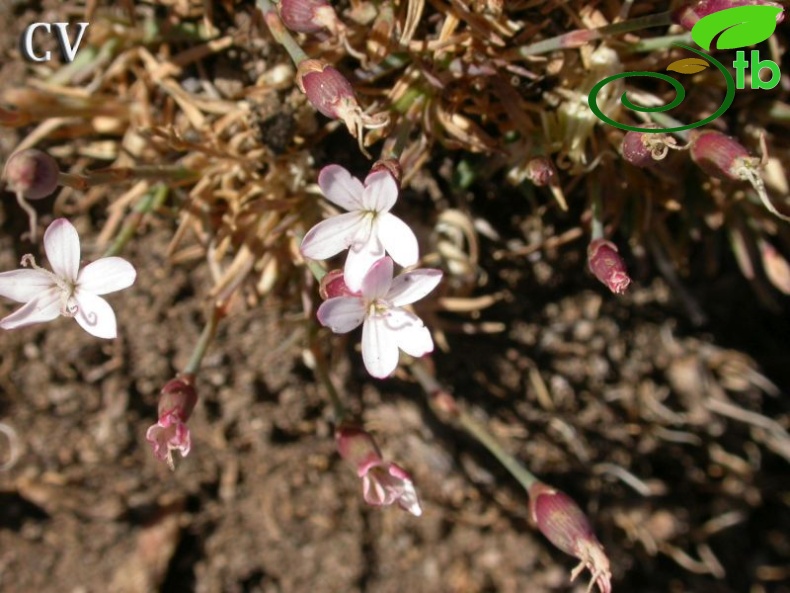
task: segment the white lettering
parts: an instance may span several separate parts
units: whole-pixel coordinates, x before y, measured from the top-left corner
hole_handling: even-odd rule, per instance
[[[63,22],[53,23],[57,30],[57,34],[64,59],[68,62],[73,62],[76,56],[76,53],[82,40],[84,34],[89,24],[86,22],[76,23],[79,27],[73,46],[70,42],[67,31],[68,23]]]
[[[50,23],[38,22],[30,25],[26,28],[23,36],[23,40],[21,49],[26,58],[32,61],[39,62],[49,61],[51,57],[51,53],[47,50],[42,58],[34,52],[33,41],[33,34],[38,27],[43,27],[49,34],[51,30]]]

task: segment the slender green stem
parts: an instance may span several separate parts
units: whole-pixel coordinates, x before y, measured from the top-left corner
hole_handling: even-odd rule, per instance
[[[604,238],[603,207],[600,189],[598,185],[594,183],[592,190],[592,209],[591,232],[591,240],[602,239]]]
[[[203,329],[200,337],[187,364],[184,368],[183,373],[197,375],[203,358],[215,336],[220,320],[227,314],[226,303],[214,304],[211,315]]]
[[[442,387],[423,360],[413,360],[409,365],[410,370],[415,378],[420,384],[424,392],[429,396],[431,404],[442,416],[448,415],[462,428],[489,451],[522,486],[528,491],[533,484],[540,481],[512,455],[508,453],[490,432],[461,407],[452,395]]]
[[[288,53],[295,65],[309,58],[283,24],[279,16],[273,3],[269,0],[256,0],[257,7],[262,13],[267,26],[274,38]]]
[[[682,127],[685,124],[665,113],[657,112],[650,113],[650,118],[657,123],[666,128]],[[681,130],[683,131],[672,132],[687,141],[689,140],[689,130]]]
[[[561,49],[576,48],[599,39],[653,27],[667,26],[672,23],[669,11],[636,18],[594,29],[585,29],[572,31],[522,47],[517,50],[519,56],[526,57],[550,52]]]
[[[169,190],[168,186],[164,184],[159,184],[146,193],[136,205],[131,213],[127,218],[121,230],[113,242],[104,254],[104,258],[118,255],[135,234],[146,214],[157,209],[163,204],[167,197]]]
[[[315,367],[314,371],[318,379],[323,385],[329,397],[333,407],[335,426],[340,426],[347,414],[346,409],[330,377],[326,360],[315,338],[312,342],[311,349],[315,362]]]
[[[627,45],[626,50],[629,53],[639,53],[650,52],[670,48],[673,44],[678,43],[688,44],[692,42],[691,32],[687,32],[682,34],[662,36],[653,38],[643,39],[635,43]]]

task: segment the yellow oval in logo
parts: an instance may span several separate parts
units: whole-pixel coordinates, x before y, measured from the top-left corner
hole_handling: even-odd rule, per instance
[[[668,71],[672,71],[684,74],[694,74],[702,71],[711,65],[706,60],[699,58],[686,58],[672,62],[666,69]]]

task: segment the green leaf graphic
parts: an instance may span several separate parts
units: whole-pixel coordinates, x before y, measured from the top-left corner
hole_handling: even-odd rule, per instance
[[[764,5],[734,7],[713,13],[699,20],[692,29],[692,37],[695,43],[709,51],[714,38],[721,33],[716,44],[716,49],[736,49],[756,44],[766,40],[774,33],[776,26],[776,17],[782,12],[782,8]]]

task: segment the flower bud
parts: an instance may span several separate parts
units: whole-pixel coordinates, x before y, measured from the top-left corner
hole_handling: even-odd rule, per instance
[[[556,174],[554,166],[551,160],[544,156],[539,156],[531,159],[527,162],[525,170],[526,176],[535,186],[542,187],[549,185]]]
[[[399,188],[401,187],[402,173],[402,168],[399,161],[394,158],[388,158],[386,159],[381,159],[375,162],[371,168],[368,178],[373,174],[380,171],[385,170],[392,176]],[[366,177],[366,185],[368,181]]]
[[[307,97],[310,102],[319,112],[332,119],[342,119],[342,115],[349,105],[357,106],[357,102],[350,82],[335,68],[319,60],[308,59],[301,62],[298,66],[296,80],[300,89]]]
[[[321,279],[319,286],[319,294],[323,300],[344,296],[356,296],[362,293],[352,291],[345,283],[343,270],[336,269],[328,271]]]
[[[769,6],[782,9],[782,7],[780,3],[764,0],[695,0],[686,4],[673,12],[672,17],[673,21],[679,24],[687,30],[691,30],[696,23],[702,18],[714,13],[731,8],[745,6]],[[777,13],[776,22],[781,23],[784,18],[783,12]]]
[[[58,185],[59,168],[55,159],[45,152],[35,149],[26,149],[13,154],[6,163],[4,175],[7,181],[10,190],[30,200],[35,200],[43,198],[51,194]]]
[[[174,469],[172,452],[177,449],[183,457],[187,456],[191,448],[191,435],[186,423],[193,411],[198,398],[194,384],[195,376],[191,374],[185,374],[166,383],[160,393],[158,408],[158,422],[150,427],[146,433],[146,438],[152,446],[154,455],[160,460],[166,461],[170,468]]]
[[[618,249],[612,242],[602,239],[593,239],[588,246],[587,252],[589,268],[596,278],[608,287],[614,294],[622,294],[631,282],[624,261],[618,253]]]
[[[411,476],[397,464],[384,461],[375,442],[369,433],[358,427],[343,425],[338,428],[335,435],[338,451],[343,459],[353,467],[363,484],[363,497],[366,503],[372,506],[386,506],[394,504],[416,516],[420,516],[422,511]]]
[[[592,582],[597,584],[601,593],[611,593],[611,574],[609,561],[585,514],[569,496],[541,482],[537,482],[530,487],[528,492],[530,517],[537,527],[552,544],[562,551],[579,559],[581,563],[571,572],[571,581],[585,568],[589,569],[592,575]]]
[[[295,32],[314,33],[326,28],[335,33],[338,29],[339,23],[335,11],[329,3],[324,0],[280,0],[278,5],[280,17],[287,28]]]
[[[651,167],[659,160],[665,159],[670,147],[675,147],[675,141],[670,137],[665,134],[630,131],[624,136],[621,151],[624,160],[635,166],[642,168]]]
[[[742,180],[748,178],[744,170],[756,169],[759,163],[759,158],[750,156],[746,148],[733,138],[717,131],[705,131],[693,136],[690,152],[693,161],[708,174],[720,178],[726,178],[734,180]]]

